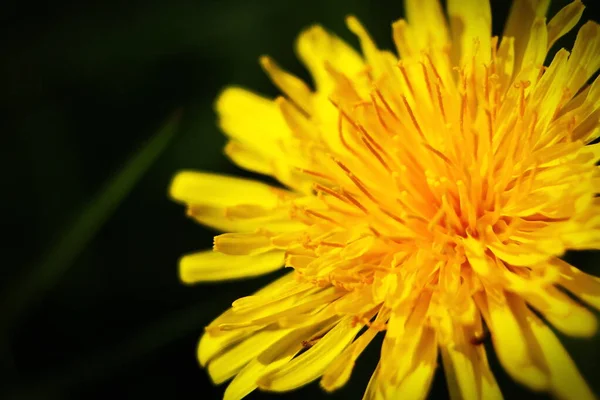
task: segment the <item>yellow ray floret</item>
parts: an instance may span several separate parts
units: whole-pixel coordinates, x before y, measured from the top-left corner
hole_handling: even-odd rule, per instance
[[[224,232],[215,237],[213,250],[182,256],[179,275],[184,283],[251,277],[287,267],[290,272],[255,294],[235,301],[231,308],[208,325],[198,347],[198,358],[216,384],[232,379],[223,397],[238,400],[256,389],[280,392],[291,390],[318,379],[327,392],[346,384],[361,353],[378,334],[385,335],[378,365],[365,392],[365,399],[425,399],[440,356],[452,398],[496,400],[503,397],[489,366],[483,341],[490,340],[502,366],[517,382],[535,391],[546,391],[561,399],[593,399],[593,394],[549,326],[568,336],[591,337],[597,330],[597,320],[585,304],[600,310],[600,280],[559,259],[568,250],[600,249],[600,143],[600,79],[592,79],[600,67],[600,25],[588,21],[579,28],[573,48],[548,54],[558,39],[576,26],[585,8],[576,0],[553,16],[546,16],[549,0],[514,1],[502,37],[491,37],[491,8],[487,0],[447,1],[447,18],[438,0],[405,1],[407,17],[392,24],[397,54],[379,49],[356,17],[347,17],[347,26],[359,39],[362,55],[318,25],[303,32],[296,43],[297,53],[313,77],[314,89],[263,55],[259,63],[284,95],[272,100],[240,88],[227,88],[215,103],[220,126],[230,140],[224,152],[239,166],[277,179],[285,188],[276,188],[256,181],[189,171],[178,173],[171,186],[171,197],[185,204],[190,218]]]

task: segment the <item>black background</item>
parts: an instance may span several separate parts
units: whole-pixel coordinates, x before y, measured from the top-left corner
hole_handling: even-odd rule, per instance
[[[4,293],[29,275],[109,179],[115,175],[177,109],[183,113],[173,140],[60,279],[31,302],[29,307],[1,327],[0,398],[65,399],[120,397],[129,398],[221,398],[224,387],[214,388],[195,360],[195,346],[203,327],[237,298],[248,294],[272,279],[274,275],[248,281],[186,287],[178,281],[176,264],[180,254],[209,247],[214,233],[185,218],[183,208],[166,198],[168,183],[177,170],[185,168],[249,175],[231,165],[221,153],[225,141],[215,124],[212,102],[222,87],[235,83],[269,95],[277,94],[257,63],[259,54],[270,54],[284,67],[308,80],[308,75],[294,56],[293,43],[300,30],[317,21],[357,46],[344,24],[345,15],[356,14],[382,48],[392,48],[390,24],[403,15],[402,1],[314,0],[249,1],[237,0],[207,1],[165,0],[116,2],[59,0],[46,4],[12,0],[0,4],[0,114],[3,231],[0,285]],[[587,340],[562,339],[596,393],[600,393],[596,365],[600,350],[600,336]],[[349,384],[332,398],[360,398],[379,354],[377,342],[361,358]],[[506,398],[533,396],[513,383],[500,368],[494,368]],[[494,33],[499,35],[508,9],[508,1],[493,1]],[[315,383],[279,398],[327,398]],[[569,259],[589,272],[598,261],[597,253],[569,255]],[[442,373],[437,373],[431,398],[448,398]],[[584,19],[598,19],[598,6],[590,0]],[[549,16],[567,2],[555,0]],[[276,394],[254,394],[249,398],[277,398]],[[559,43],[570,47],[573,34]]]

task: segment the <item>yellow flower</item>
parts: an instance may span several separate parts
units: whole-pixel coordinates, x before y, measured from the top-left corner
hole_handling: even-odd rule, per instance
[[[491,10],[487,0],[448,0],[447,21],[438,0],[406,0],[407,19],[393,23],[393,36],[399,55],[378,49],[359,22],[350,16],[346,23],[360,41],[363,56],[317,25],[301,33],[295,49],[314,78],[314,90],[264,56],[260,63],[284,96],[271,100],[240,88],[227,88],[216,101],[221,127],[230,139],[224,152],[240,167],[276,178],[286,188],[277,188],[255,181],[198,172],[180,172],[172,182],[171,197],[188,205],[188,215],[203,224],[227,232],[214,238],[214,250],[184,256],[179,264],[182,281],[189,283],[239,278],[268,273],[284,265],[291,271],[255,294],[241,299],[208,326],[199,344],[198,358],[216,384],[234,378],[225,391],[225,399],[240,399],[255,389],[284,392],[316,380],[329,392],[347,383],[357,358],[377,334],[385,334],[379,363],[364,394],[366,399],[425,399],[440,355],[453,399],[501,399],[501,392],[491,372],[482,343],[488,336],[503,367],[516,381],[536,391],[548,391],[557,397],[582,400],[595,397],[549,326],[566,335],[589,338],[597,330],[594,314],[567,295],[565,289],[592,307],[600,308],[600,280],[584,273],[558,258],[567,250],[600,249],[600,175],[600,144],[590,144],[600,136],[600,78],[586,85],[600,66],[600,25],[588,21],[579,30],[571,52],[561,48],[546,68],[542,65],[551,46],[576,25],[585,7],[576,0],[546,22],[547,1],[514,1],[502,38],[491,37]]]

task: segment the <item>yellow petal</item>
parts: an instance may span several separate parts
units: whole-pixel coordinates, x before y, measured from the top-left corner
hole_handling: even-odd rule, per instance
[[[371,310],[376,302],[373,301],[371,294],[371,289],[367,286],[354,290],[346,294],[338,301],[334,305],[336,312],[342,315],[353,314],[360,314],[365,313]]]
[[[286,364],[296,355],[294,354],[281,358],[270,364],[266,365],[261,364],[257,359],[251,361],[240,371],[237,374],[227,387],[223,396],[223,400],[240,400],[252,392],[257,388],[257,382],[261,376],[266,374]]]
[[[377,47],[368,33],[357,18],[353,16],[346,17],[346,23],[348,27],[359,39],[362,51],[373,73],[376,78],[388,70],[390,66],[386,63],[386,59],[382,56],[382,52]]]
[[[320,377],[326,369],[329,364],[342,352],[354,338],[357,333],[361,329],[362,325],[353,325],[350,318],[339,323],[313,346],[304,353],[297,357],[280,369],[272,373],[262,377],[259,382],[259,387],[265,390],[276,391],[284,391],[294,389],[312,381]]]
[[[369,381],[362,400],[385,400],[384,395],[380,389],[379,374],[380,367],[381,361],[377,366]]]
[[[269,209],[254,205],[242,204],[225,208],[221,207],[201,206],[191,205],[187,211],[187,215],[202,224],[221,231],[230,232],[244,232],[255,231],[261,229],[278,232],[292,232],[304,229],[305,225],[298,221],[290,221],[289,210],[284,207],[277,209]]]
[[[532,67],[532,71],[528,77],[522,75],[522,79],[529,81],[533,81],[538,74],[541,67],[543,66],[547,51],[548,45],[548,35],[545,18],[536,18],[531,28],[527,45],[523,57],[521,68],[524,69],[528,67]]]
[[[277,297],[282,293],[287,291],[289,287],[297,282],[297,278],[296,274],[292,272],[293,273],[288,273],[277,279],[254,293],[251,297]],[[223,318],[229,316],[234,310],[230,308],[224,313],[212,322],[209,326],[214,324]]]
[[[515,65],[515,39],[512,37],[503,37],[497,55],[498,64],[499,64],[498,70],[500,89],[503,94],[507,90],[511,83]]]
[[[252,321],[255,324],[268,324],[276,322],[281,326],[292,327],[296,327],[308,325],[312,325],[330,317],[333,315],[334,308],[332,307],[336,300],[343,296],[346,293],[335,288],[330,287],[322,291],[300,299],[291,307],[284,309],[277,313],[273,313]]]
[[[487,246],[498,258],[499,258],[509,264],[517,266],[527,266],[534,265],[547,260],[553,254],[531,247],[521,244],[511,244],[494,243]],[[560,245],[552,249],[547,249],[548,251],[552,251],[558,254],[562,254],[563,250]]]
[[[265,152],[265,148],[257,148],[253,145],[234,140],[228,142],[225,148],[225,154],[236,164],[244,169],[266,175],[270,175],[286,186],[297,192],[307,194],[311,193],[312,187],[312,183],[299,169],[306,161],[299,158],[292,158],[289,153],[284,157],[285,152],[280,148]],[[295,126],[291,125],[288,130]],[[254,143],[263,143],[259,141]]]
[[[306,141],[319,140],[320,131],[309,119],[306,115],[301,112],[296,106],[286,99],[279,97],[276,101],[286,122],[297,139]]]
[[[580,0],[576,0],[561,9],[548,23],[548,50],[560,38],[570,31],[577,24],[581,17],[585,8],[583,4]]]
[[[345,246],[340,254],[342,258],[348,260],[357,258],[362,256],[370,250],[372,246],[376,245],[377,243],[373,236],[366,236],[355,241]]]
[[[508,18],[503,33],[503,41],[507,38],[512,37],[515,41],[515,72],[521,71],[522,61],[530,40],[531,29],[536,19],[545,16],[550,4],[550,0],[519,0],[512,2]]]
[[[544,316],[544,318],[558,330],[563,333],[571,336],[582,337],[592,337],[597,331],[597,319],[592,313],[553,287],[540,290],[537,295],[533,294],[523,295],[524,299]]]
[[[417,46],[419,52],[431,48],[441,48],[447,44],[449,40],[449,33],[446,19],[439,0],[404,0],[406,16],[409,24],[414,30],[415,45]]]
[[[274,101],[258,95],[241,88],[231,87],[224,90],[218,97],[215,105],[219,118],[219,124],[221,128],[227,135],[264,154],[279,150],[279,141],[286,140],[290,137],[290,133]]]
[[[203,334],[199,342],[197,349],[197,356],[201,366],[205,367],[210,360],[233,344],[240,342],[258,330],[258,328],[249,328],[249,329],[230,332],[221,335],[215,336],[208,333]]]
[[[597,139],[600,135],[600,128],[598,123],[600,120],[600,109],[596,109],[595,111],[584,120],[580,122],[573,132],[572,138],[576,140],[579,140],[587,144],[592,142]]]
[[[523,305],[524,324],[528,324],[532,334],[532,338],[539,346],[541,355],[545,362],[549,372],[550,378],[551,391],[556,398],[565,400],[570,399],[592,400],[596,398],[586,383],[572,360],[558,339],[548,326],[544,323],[532,312]]]
[[[600,100],[600,80],[596,77],[591,85],[587,86],[565,104],[557,114],[557,122],[563,118],[567,114],[571,115],[574,110],[580,109],[574,112],[583,111],[586,116],[595,109],[594,105]]]
[[[389,381],[381,381],[381,389],[386,399],[413,399],[418,400],[427,398],[436,367],[437,353],[438,346],[435,331],[430,328],[424,328],[419,338],[418,345],[412,354],[403,354],[401,358],[409,358],[410,362],[410,367],[407,373],[402,379]],[[382,362],[386,363],[399,363],[398,354],[396,357],[382,358]]]
[[[227,157],[241,168],[262,174],[269,175],[273,173],[273,169],[269,160],[264,154],[262,154],[251,147],[235,140],[230,140],[225,147],[224,151]]]
[[[483,333],[481,323],[471,326],[461,326],[448,315],[440,321],[444,342],[440,346],[444,370],[452,399],[473,399],[481,400],[502,399],[501,393],[487,362],[484,347],[472,343],[472,339]]]
[[[322,388],[329,392],[336,390],[345,385],[349,379],[357,358],[367,345],[375,336],[378,331],[372,330],[368,330],[343,351],[327,369],[322,378],[320,384]]]
[[[219,235],[214,238],[214,250],[229,255],[257,255],[273,249],[270,238],[262,232],[257,232],[253,233],[228,233]]]
[[[188,204],[203,205],[218,207],[224,207],[242,204],[254,204],[269,208],[274,208],[290,193],[280,189],[274,188],[266,184],[251,180],[210,173],[190,171],[181,171],[174,178],[170,187],[170,196],[174,199]]]
[[[331,93],[334,87],[334,84],[325,68],[326,61],[336,69],[350,77],[353,77],[364,70],[364,64],[359,54],[341,39],[327,32],[321,26],[313,26],[300,34],[296,46],[299,57],[309,70],[315,82],[317,91],[327,94]]]
[[[179,275],[181,280],[185,283],[190,284],[200,282],[205,282],[244,278],[256,276],[268,273],[276,270],[282,267],[284,262],[284,252],[280,251],[274,251],[257,255],[229,255],[209,250],[183,256],[179,262]]]
[[[207,329],[214,329],[218,331],[227,331],[231,330],[244,329],[251,326],[264,326],[273,323],[281,323],[290,318],[297,318],[301,316],[318,317],[327,318],[328,314],[320,315],[314,313],[315,310],[319,310],[335,301],[346,293],[333,287],[321,288],[317,287],[289,296],[281,296],[277,300],[263,304],[262,306],[253,307],[242,311],[238,311],[234,308],[228,315],[224,315],[207,327]]]
[[[236,314],[243,313],[247,313],[265,308],[270,306],[274,303],[293,296],[306,297],[318,291],[310,282],[299,282],[295,279],[291,279],[285,283],[282,283],[279,289],[275,292],[264,295],[257,294],[240,298],[236,300],[232,303],[232,308]]]
[[[250,337],[234,346],[211,360],[208,365],[208,371],[213,383],[219,384],[234,376],[238,372],[249,362],[278,340],[287,334],[289,330],[276,329],[272,330],[265,329],[261,331],[253,333]]]
[[[461,65],[472,62],[472,59],[475,55],[475,65],[480,66],[489,63],[491,56],[491,12],[489,0],[449,0],[447,5],[453,44],[457,46],[453,51],[453,59]]]
[[[353,368],[357,360],[360,355],[372,340],[379,332],[375,328],[376,324],[374,327],[368,329],[339,355],[329,366],[325,372],[320,382],[321,387],[330,392],[344,386],[349,379]],[[374,323],[385,323],[389,315],[389,311],[384,310],[379,312]]]
[[[569,52],[561,48],[555,55],[550,65],[537,84],[531,95],[532,101],[532,108],[536,109],[538,113],[537,125],[540,132],[547,132],[547,127],[552,120],[559,106],[564,94],[564,85],[567,78],[566,70],[568,63]]]
[[[477,303],[485,318],[490,331],[495,350],[501,364],[513,379],[535,390],[543,390],[549,387],[548,377],[545,368],[537,362],[534,353],[536,349],[531,341],[531,336],[529,331],[521,325],[511,305],[503,295],[497,294],[495,298],[488,295],[486,300],[484,296],[476,296]]]
[[[311,102],[312,93],[304,81],[280,68],[270,57],[264,56],[260,58],[260,63],[275,85],[276,85],[298,106],[306,113],[310,114],[312,110],[312,100]]]
[[[303,344],[315,336],[319,336],[322,329],[327,329],[334,320],[328,320],[302,328],[293,330],[271,343],[268,348],[251,361],[242,369],[237,374],[227,388],[224,395],[224,400],[238,400],[243,398],[257,388],[257,381],[263,376],[281,367],[286,364],[303,348]]]
[[[290,333],[279,340],[257,357],[257,360],[264,365],[268,365],[290,355],[296,354],[300,349],[304,348],[306,343],[314,339],[321,338],[327,333],[331,331],[333,327],[338,325],[340,318],[339,316],[334,316],[327,319],[308,326],[293,330]]]
[[[600,278],[587,274],[559,259],[554,259],[550,263],[558,267],[561,275],[558,283],[583,301],[600,311]]]
[[[408,25],[406,20],[401,19],[392,23],[393,39],[398,53],[404,61],[413,57],[419,56],[420,52],[416,44],[417,42],[413,27]]]
[[[389,386],[393,388],[399,387],[407,376],[411,373],[418,363],[420,357],[426,349],[420,349],[421,344],[428,334],[426,325],[427,311],[430,305],[431,293],[427,291],[420,294],[413,309],[408,308],[398,307],[391,315],[386,334],[382,347],[381,358],[380,380],[384,386]],[[396,357],[399,353],[404,355],[400,358]]]
[[[489,278],[495,275],[492,270],[493,262],[485,253],[485,248],[482,243],[471,237],[469,237],[463,241],[465,248],[465,254],[471,266],[476,273],[484,277]]]
[[[567,86],[571,94],[575,94],[600,67],[600,25],[593,21],[587,21],[580,29],[577,35],[569,60],[569,80]]]

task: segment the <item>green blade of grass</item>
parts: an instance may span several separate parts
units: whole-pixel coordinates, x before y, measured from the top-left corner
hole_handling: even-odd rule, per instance
[[[12,284],[7,292],[0,311],[1,326],[7,329],[12,326],[17,318],[30,306],[39,300],[42,295],[54,285],[73,263],[77,256],[81,253],[122,201],[130,192],[135,185],[166,147],[175,133],[179,120],[180,113],[176,112],[168,121],[127,163],[118,174],[111,178],[74,221],[65,229],[63,233],[42,259],[29,270],[21,280]]]

